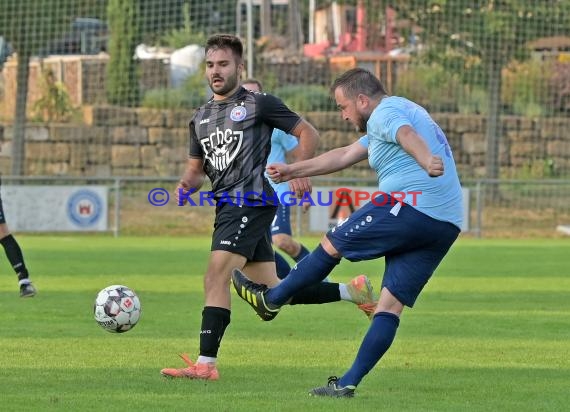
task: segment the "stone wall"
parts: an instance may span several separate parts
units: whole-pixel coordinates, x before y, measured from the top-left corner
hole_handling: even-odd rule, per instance
[[[501,176],[509,178],[528,177],[538,178],[563,176],[570,177],[570,118],[550,118],[532,119],[514,116],[503,116],[501,120],[502,124],[502,136],[499,147]],[[467,179],[485,176],[486,128],[486,116],[466,115],[447,113],[436,113],[432,115],[445,132],[452,149],[461,177]],[[352,127],[342,120],[338,113],[308,113],[306,118],[319,129],[322,137],[320,150],[325,150],[352,142],[360,136]],[[367,164],[359,165],[367,170]]]
[[[174,176],[180,173],[187,157],[188,113],[137,109],[125,109],[113,107],[86,107],[84,111],[85,124],[80,125],[66,124],[29,124],[26,130],[26,159],[25,163],[27,175],[55,175],[107,177],[112,176]],[[9,175],[13,132],[12,125],[0,126],[0,171]]]
[[[42,83],[42,71],[51,71],[56,81],[61,82],[65,87],[73,107],[79,107],[83,105],[95,105],[106,104],[105,82],[107,77],[106,72],[109,57],[105,52],[98,55],[49,56],[43,59],[32,58],[29,65],[29,76],[27,100],[27,111],[29,117],[35,117],[34,104],[43,96]],[[0,82],[4,84],[0,91],[0,118],[9,121],[14,118],[14,111],[13,104],[16,100],[17,72],[17,60],[11,57],[3,66],[0,75]],[[139,61],[141,92],[152,89],[169,87],[170,67],[161,60],[152,59]]]
[[[187,111],[168,111],[95,106],[84,108],[84,124],[29,124],[26,131],[26,173],[33,176],[48,175],[91,176],[103,177],[116,176],[177,176],[183,171],[188,149],[188,124],[191,114]],[[501,173],[503,177],[537,177],[570,176],[570,119],[531,119],[505,116],[502,120],[503,136],[500,147]],[[453,114],[434,114],[435,118],[446,132],[463,179],[480,177],[484,175],[485,141],[485,117]],[[338,113],[307,113],[306,117],[321,133],[320,152],[350,143],[360,136],[350,125],[342,121]],[[10,174],[13,128],[11,124],[0,124],[0,172]],[[362,177],[374,176],[365,161],[353,168],[342,172],[343,176]]]

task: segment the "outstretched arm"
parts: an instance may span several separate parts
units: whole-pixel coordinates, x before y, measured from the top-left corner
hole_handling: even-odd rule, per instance
[[[444,171],[444,167],[443,162],[440,156],[434,156],[425,142],[411,126],[403,126],[398,129],[396,136],[398,142],[406,152],[412,156],[417,162],[431,177],[435,177],[443,175]]]
[[[315,154],[319,139],[318,131],[308,122],[306,120],[302,119],[297,125],[291,133],[299,139],[299,143],[293,153],[295,161],[301,161],[311,159]],[[309,179],[304,177],[300,177],[290,182],[290,189],[297,194],[298,197],[302,197],[305,192],[311,193],[312,189],[312,185]]]
[[[312,159],[302,161],[289,164],[271,164],[267,166],[267,171],[270,178],[276,182],[286,181],[295,178],[322,175],[332,173],[344,169],[361,161],[367,158],[368,154],[367,148],[358,141],[350,145],[330,150]]]

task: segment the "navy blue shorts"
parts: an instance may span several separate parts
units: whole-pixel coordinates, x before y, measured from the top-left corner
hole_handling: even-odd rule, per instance
[[[280,203],[278,206],[275,216],[271,225],[271,235],[282,234],[286,234],[292,237],[292,232],[290,220],[290,206],[286,206]]]
[[[385,269],[381,287],[386,287],[400,302],[409,307],[413,306],[420,293],[449,249],[460,233],[460,228],[450,223],[434,219],[406,204],[402,204],[390,198],[385,205],[379,206],[370,202],[355,212],[346,220],[341,222],[327,233],[327,237],[343,257],[351,261],[370,260],[385,256]],[[379,199],[377,204],[381,204],[384,199]]]

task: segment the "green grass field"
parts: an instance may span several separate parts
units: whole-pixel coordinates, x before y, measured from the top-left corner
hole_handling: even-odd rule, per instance
[[[317,399],[307,396],[308,389],[325,383],[328,375],[341,374],[349,367],[369,322],[351,303],[342,302],[321,306],[286,307],[274,322],[262,323],[250,308],[235,296],[231,322],[219,353],[220,382],[166,380],[159,375],[160,368],[183,366],[176,353],[185,352],[196,357],[202,305],[202,277],[209,249],[209,239],[163,238],[57,237],[17,235],[40,294],[32,299],[19,299],[15,276],[3,256],[0,262],[0,411],[96,411],[117,410],[158,411],[374,411],[566,411],[570,395],[570,250],[568,240],[491,240],[459,239],[413,309],[405,311],[395,342],[389,352],[362,382],[354,399]],[[100,289],[114,283],[127,284],[139,294],[143,310],[141,321],[131,332],[118,335],[103,331],[92,318],[93,300]],[[383,261],[353,263],[343,262],[333,274],[333,279],[344,281],[359,273],[367,273],[378,289]],[[313,247],[319,239],[310,237],[305,243]]]

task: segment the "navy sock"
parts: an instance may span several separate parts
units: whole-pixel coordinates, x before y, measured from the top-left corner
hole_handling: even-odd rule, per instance
[[[279,279],[284,279],[289,273],[291,269],[291,267],[284,257],[282,255],[275,251],[275,259],[277,275]]]
[[[281,283],[275,287],[268,290],[265,297],[268,303],[274,304],[279,306],[284,304],[294,295],[304,288],[311,285],[318,283],[326,277],[341,260],[331,256],[319,245],[315,250],[298,263],[295,266]]]
[[[394,339],[399,323],[399,317],[394,314],[387,312],[380,312],[375,315],[367,332],[363,340],[353,364],[349,370],[340,378],[339,383],[340,386],[352,385],[357,386],[365,375],[372,369],[390,347]]]
[[[296,261],[294,262],[298,262],[301,260],[310,253],[308,249],[303,245],[301,243],[301,247],[300,251],[297,256],[293,258]]]

